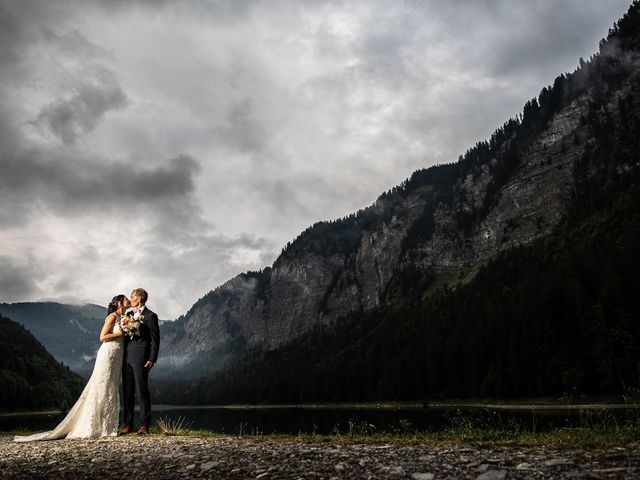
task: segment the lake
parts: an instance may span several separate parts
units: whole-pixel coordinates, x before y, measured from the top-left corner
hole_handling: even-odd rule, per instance
[[[638,414],[636,410],[620,405],[559,406],[475,405],[363,405],[257,406],[175,406],[161,405],[153,406],[153,419],[184,420],[184,427],[234,435],[243,434],[294,434],[303,433],[334,434],[390,432],[436,431],[447,427],[469,425],[490,428],[516,428],[527,431],[541,431],[559,427],[582,427],[623,422]],[[45,414],[0,414],[0,431],[11,431],[16,429],[45,430],[51,429],[64,418],[64,413],[49,413]]]

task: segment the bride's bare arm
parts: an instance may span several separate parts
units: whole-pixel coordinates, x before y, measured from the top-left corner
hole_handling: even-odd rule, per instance
[[[106,317],[102,328],[100,334],[100,341],[106,341],[113,340],[122,336],[124,336],[122,332],[115,333],[111,333],[117,317],[113,312]]]

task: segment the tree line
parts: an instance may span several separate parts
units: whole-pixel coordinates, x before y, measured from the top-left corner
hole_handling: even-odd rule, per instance
[[[34,336],[20,324],[0,315],[0,379],[0,409],[7,411],[25,410],[50,407],[64,409],[70,407],[77,399],[84,386],[84,380],[65,366],[57,362]]]

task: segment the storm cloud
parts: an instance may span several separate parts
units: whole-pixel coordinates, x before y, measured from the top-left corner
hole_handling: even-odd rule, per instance
[[[199,297],[241,272],[269,266],[285,244],[314,222],[339,218],[371,204],[377,196],[423,167],[453,161],[474,143],[485,138],[556,77],[596,51],[600,39],[629,6],[629,0],[553,0],[542,2],[405,0],[275,1],[174,0],[100,1],[65,0],[53,2],[0,0],[0,301],[58,299],[106,303],[113,295],[142,285],[150,291],[151,302],[162,318],[178,317]]]
[[[31,208],[36,212],[45,209],[56,215],[75,215],[82,213],[101,214],[111,210],[150,206],[156,207],[166,203],[174,203],[189,197],[194,189],[194,179],[200,169],[200,165],[188,155],[180,155],[157,167],[141,167],[120,161],[108,162],[104,160],[91,162],[82,157],[63,156],[58,152],[44,152],[38,151],[15,156],[9,156],[0,163],[0,187],[4,201],[0,207],[0,228],[2,218],[11,219],[11,209],[20,206],[20,217],[26,221],[26,209]]]
[[[108,111],[123,108],[126,104],[127,96],[118,85],[110,82],[102,84],[87,84],[81,85],[77,92],[69,99],[60,100],[43,108],[34,123],[40,127],[48,127],[51,132],[58,137],[66,144],[72,144],[81,136],[94,130],[97,124]]]
[[[41,292],[36,283],[38,276],[38,269],[26,262],[5,256],[0,256],[0,291],[5,297],[13,299],[17,301],[24,300],[29,300],[41,294]]]

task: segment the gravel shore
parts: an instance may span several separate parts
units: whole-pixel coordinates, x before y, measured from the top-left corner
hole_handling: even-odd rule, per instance
[[[487,448],[465,445],[427,445],[409,446],[365,444],[312,443],[293,440],[260,440],[232,437],[198,437],[153,435],[146,437],[130,436],[96,440],[70,440],[16,444],[8,436],[0,436],[0,479],[112,479],[133,478],[158,479],[188,478],[275,479],[304,479],[381,478],[425,480],[434,479],[466,479],[487,480],[560,478],[581,479],[640,478],[640,443],[611,449],[557,450],[541,447],[495,447]]]

